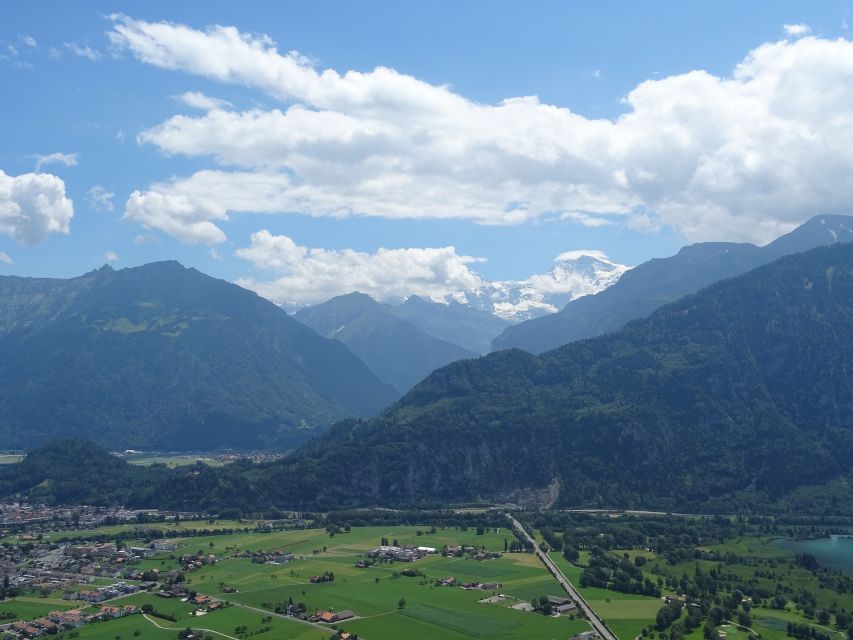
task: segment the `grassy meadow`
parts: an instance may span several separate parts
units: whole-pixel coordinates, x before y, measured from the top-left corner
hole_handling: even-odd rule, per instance
[[[406,638],[412,640],[491,638],[496,640],[567,639],[590,628],[585,621],[512,609],[512,605],[550,594],[561,594],[558,584],[531,553],[506,554],[500,559],[480,561],[431,555],[413,563],[383,562],[367,569],[356,569],[355,562],[384,538],[401,543],[440,548],[444,545],[469,545],[501,552],[513,536],[508,529],[490,530],[479,536],[474,530],[440,529],[431,534],[428,527],[403,526],[395,527],[364,527],[331,536],[321,529],[203,536],[181,539],[181,547],[173,554],[162,554],[138,564],[139,568],[169,569],[177,565],[174,556],[201,550],[224,559],[186,575],[186,585],[196,592],[212,595],[230,603],[228,608],[195,618],[192,605],[145,592],[120,598],[121,604],[152,605],[159,611],[176,617],[176,622],[141,615],[89,625],[78,630],[73,638],[106,640],[174,638],[178,630],[188,627],[207,630],[206,635],[234,640],[328,639],[334,630],[326,626],[308,624],[275,614],[276,606],[289,601],[304,603],[311,614],[316,610],[353,610],[357,617],[338,626],[370,640]],[[54,609],[71,608],[74,604],[50,599],[20,597],[0,604],[0,611],[13,610],[26,620]],[[252,563],[248,558],[227,557],[241,551],[261,551],[280,549],[297,555],[297,560],[280,565]],[[498,582],[502,587],[488,591],[435,586],[436,579],[453,576],[461,582]],[[311,584],[310,576],[334,572],[334,582]],[[422,575],[407,577],[400,574],[403,569],[417,569]],[[500,593],[506,598],[489,604],[480,601]],[[71,640],[71,631],[55,637]],[[225,586],[237,589],[235,593],[224,593]]]

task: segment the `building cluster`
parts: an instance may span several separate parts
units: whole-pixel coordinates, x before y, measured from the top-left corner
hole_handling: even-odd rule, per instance
[[[28,531],[37,529],[39,525],[50,525],[51,530],[56,530],[56,525],[66,525],[78,528],[95,527],[109,521],[123,522],[135,519],[138,512],[127,509],[123,507],[67,506],[53,506],[23,502],[6,503],[0,502],[0,528],[18,529],[25,526]],[[21,536],[24,542],[27,538],[36,539],[38,534],[28,533]]]
[[[565,615],[574,614],[577,610],[576,604],[569,598],[561,596],[555,596],[549,595],[545,597],[552,608],[552,612],[559,615]]]
[[[69,589],[77,584],[90,582],[99,577],[117,580],[144,580],[145,575],[132,564],[137,560],[150,557],[157,551],[152,547],[133,547],[121,549],[114,543],[101,543],[85,545],[54,545],[40,542],[29,545],[16,545],[0,546],[0,581],[13,590],[36,589],[51,591],[65,591],[64,599],[74,599],[78,595]],[[162,546],[164,540],[153,543]]]
[[[357,616],[351,611],[347,609],[342,611],[320,611],[309,617],[307,621],[334,624],[344,621],[353,619]]]
[[[109,507],[99,507],[87,505],[57,506],[24,502],[5,503],[0,501],[0,538],[19,533],[19,542],[36,541],[40,539],[40,532],[74,531],[84,529],[94,529],[103,525],[140,522],[195,521],[204,521],[211,518],[211,514],[195,512],[167,511],[152,509],[131,510],[123,506]]]
[[[118,582],[111,585],[98,587],[94,590],[82,591],[76,594],[76,599],[84,602],[93,603],[98,603],[123,595],[135,593],[140,590],[138,585],[122,582]]]
[[[442,550],[442,555],[446,557],[466,557],[480,561],[495,559],[502,557],[501,553],[483,550],[473,546],[467,545],[455,545],[453,546],[445,546]]]
[[[257,551],[253,552],[245,551],[234,555],[235,557],[251,558],[252,563],[272,565],[279,565],[288,563],[296,559],[295,554],[279,550],[273,550],[269,551]]]
[[[198,553],[196,554],[181,555],[180,560],[181,564],[185,572],[191,572],[208,565],[216,564],[218,560],[216,555],[211,553],[209,554]]]
[[[381,545],[367,552],[366,556],[373,559],[382,560],[408,562],[413,562],[426,556],[437,552],[435,548],[423,546],[408,545],[396,546]]]
[[[140,613],[140,608],[129,605],[124,607],[102,606],[98,612],[88,614],[76,609],[65,611],[52,611],[46,617],[27,621],[20,621],[0,626],[0,630],[4,631],[8,637],[24,639],[38,638],[47,635],[54,635],[60,631],[77,629],[87,624],[113,619]]]

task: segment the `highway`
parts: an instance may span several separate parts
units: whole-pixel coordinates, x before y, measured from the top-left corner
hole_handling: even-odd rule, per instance
[[[605,640],[619,640],[604,624],[567,578],[546,553],[541,550],[534,539],[514,517],[507,513],[507,517],[511,521],[513,528],[522,538],[532,544],[536,554],[550,572],[557,580],[569,596],[584,613],[594,630]]]

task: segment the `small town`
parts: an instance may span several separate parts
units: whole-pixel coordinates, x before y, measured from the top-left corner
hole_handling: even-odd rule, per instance
[[[285,600],[259,601],[258,611],[267,611],[259,633],[279,619],[329,630],[339,638],[364,637],[344,629],[369,618],[354,599],[353,606],[339,606],[338,597],[322,598],[325,589],[349,589],[346,583],[364,575],[370,583],[418,585],[422,588],[481,593],[473,601],[478,607],[497,606],[534,616],[563,617],[584,626],[583,617],[572,599],[546,593],[528,600],[515,595],[511,584],[485,576],[508,574],[497,566],[507,559],[508,538],[492,536],[484,546],[487,528],[460,528],[457,538],[441,536],[436,543],[428,538],[442,534],[437,528],[403,529],[398,537],[377,536],[378,545],[369,545],[359,531],[359,552],[336,550],[359,529],[327,525],[326,530],[306,530],[305,514],[284,514],[280,520],[225,521],[206,514],[92,508],[85,506],[54,508],[36,504],[14,503],[1,506],[7,521],[0,533],[0,639],[13,640],[81,633],[84,629],[137,618],[142,625],[167,628],[183,618],[192,626],[216,624],[218,612],[228,608],[250,615],[251,589],[245,591],[244,567],[257,567],[268,580],[309,585],[318,591],[294,593]],[[414,614],[418,609],[399,596],[393,611]],[[286,542],[308,534],[313,544],[290,545]],[[570,636],[589,639],[583,626]],[[442,571],[447,567],[461,570],[456,576]]]

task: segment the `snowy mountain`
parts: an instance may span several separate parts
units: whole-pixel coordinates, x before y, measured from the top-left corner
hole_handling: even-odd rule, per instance
[[[819,215],[763,247],[747,243],[709,242],[685,246],[675,256],[651,260],[637,266],[615,284],[597,294],[573,301],[560,311],[511,326],[492,342],[493,350],[517,348],[538,354],[574,341],[616,331],[632,320],[644,317],[664,305],[721,280],[734,277],[787,255],[834,243],[853,242],[853,217],[841,215]]]
[[[631,267],[613,262],[601,251],[571,251],[562,254],[556,258],[554,267],[544,274],[537,274],[523,280],[487,281],[480,287],[448,295],[443,301],[448,302],[453,301],[497,316],[512,322],[518,322],[558,312],[571,300],[600,292],[615,283]]]

